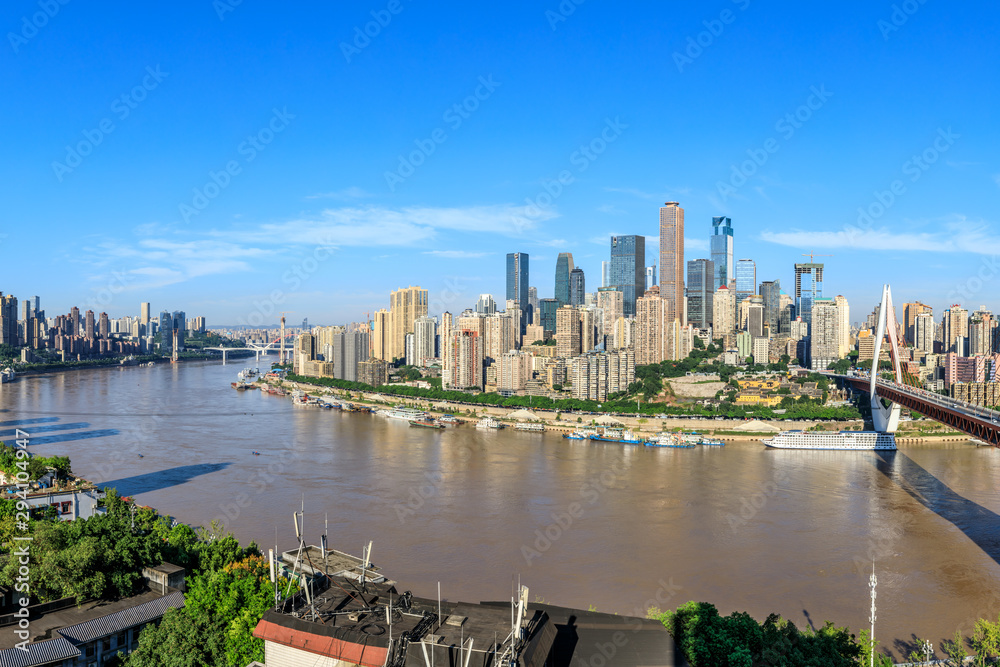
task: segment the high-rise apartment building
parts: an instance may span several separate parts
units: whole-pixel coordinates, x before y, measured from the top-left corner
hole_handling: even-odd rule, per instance
[[[646,286],[645,263],[645,236],[629,235],[631,236],[611,236],[611,242],[610,283],[606,286],[618,288],[623,296],[624,316],[629,317],[635,317],[635,300],[645,293]]]
[[[833,300],[838,312],[838,321],[837,325],[838,341],[838,359],[842,359],[848,355],[852,348],[850,341],[851,326],[850,325],[850,310],[848,301],[845,296],[839,295]]]
[[[968,356],[969,316],[966,309],[957,304],[944,311],[942,321],[944,353],[954,352],[961,356]]]
[[[622,292],[613,287],[606,287],[598,290],[597,299],[597,307],[602,315],[602,326],[603,334],[607,349],[612,347],[608,340],[613,334],[615,322],[623,315],[624,301]]]
[[[333,334],[333,368],[334,378],[356,382],[360,381],[358,373],[358,364],[369,359],[370,340],[368,332],[355,332],[351,333],[342,332]]]
[[[417,318],[426,316],[428,312],[428,291],[419,287],[410,286],[392,292],[390,296],[390,305],[392,332],[389,361],[405,356],[405,335],[414,331],[414,324]]]
[[[757,281],[756,276],[756,266],[754,261],[750,259],[741,259],[736,263],[735,270],[735,278],[736,298],[738,303],[742,303],[743,300],[752,295],[756,294]]]
[[[668,348],[667,339],[670,333],[668,324],[674,321],[667,319],[667,305],[666,300],[660,297],[659,287],[655,287],[637,300],[637,311],[635,323],[632,330],[637,365],[646,365],[662,361],[666,358],[666,352]]]
[[[667,321],[679,320],[682,325],[686,324],[684,298],[684,209],[676,202],[667,202],[660,209],[659,225],[660,245],[660,271],[659,296],[664,302],[664,316]]]
[[[147,326],[150,321],[151,312],[150,309],[150,302],[141,302],[140,307],[140,323]]]
[[[9,295],[4,296],[0,291],[0,343],[14,347],[18,347],[19,343],[19,329],[18,324],[17,301],[16,297]]]
[[[991,354],[993,350],[994,335],[996,330],[997,323],[990,311],[986,310],[985,306],[981,306],[979,310],[972,313],[969,324],[969,356],[979,356]]]
[[[502,355],[515,349],[517,345],[515,341],[519,328],[516,322],[515,312],[496,313],[483,319],[483,348],[484,362],[488,365],[495,363]]]
[[[734,247],[733,230],[730,218],[726,217],[712,217],[713,234],[710,238],[710,250],[715,272],[713,286],[713,291],[724,285],[728,286],[730,281],[734,279]]]
[[[932,313],[931,307],[918,301],[903,304],[904,322],[904,333],[907,343],[914,345],[916,340],[915,324],[915,320],[917,316],[923,313]]]
[[[580,306],[584,305],[586,292],[585,285],[585,276],[583,270],[578,267],[570,271],[570,290],[569,305],[576,306]]]
[[[385,309],[381,309],[374,313],[372,328],[372,334],[371,343],[372,347],[371,354],[372,358],[388,361],[392,362],[392,337],[391,312]]]
[[[567,305],[559,308],[557,312],[556,337],[556,352],[558,357],[565,358],[577,356],[582,354],[580,309]]]
[[[492,295],[488,294],[481,294],[478,299],[476,304],[475,311],[478,315],[486,316],[494,314],[498,310],[496,302]]]
[[[795,263],[795,292],[794,296],[795,314],[805,322],[807,326],[811,324],[812,306],[813,302],[823,296],[823,275],[824,265],[820,263]]]
[[[449,364],[451,375],[449,386],[455,389],[483,389],[483,360],[482,339],[477,332],[468,330],[459,329],[452,332],[449,353],[450,357]]]
[[[99,317],[98,322],[98,336],[101,338],[106,339],[110,337],[111,327],[110,320],[106,312],[102,312]]]
[[[574,268],[573,258],[572,253],[561,253],[558,255],[555,272],[555,288],[554,297],[560,307],[570,303],[570,275]]]
[[[521,313],[521,326],[526,326],[530,317],[529,280],[529,256],[525,253],[508,253],[507,257],[506,274],[506,301],[517,301],[517,306]]]
[[[810,368],[815,371],[826,370],[829,365],[835,362],[840,358],[839,354],[840,336],[839,332],[840,318],[839,309],[833,299],[819,298],[812,303],[812,324],[810,328]]]
[[[714,292],[713,285],[715,271],[713,261],[705,259],[695,259],[687,262],[687,285],[686,289],[688,322],[698,329],[709,329],[713,320],[712,309]]]
[[[735,292],[722,284],[713,296],[713,334],[716,339],[736,333],[736,309]]]
[[[427,359],[433,359],[437,357],[436,343],[437,325],[436,318],[425,316],[416,319],[414,325],[414,358],[417,365],[423,365]]]
[[[937,325],[931,312],[922,312],[914,316],[914,345],[917,349],[929,354],[934,353],[935,334]]]

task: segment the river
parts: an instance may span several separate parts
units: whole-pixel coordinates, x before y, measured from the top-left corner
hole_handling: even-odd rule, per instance
[[[181,521],[198,525],[220,520],[242,540],[290,550],[295,543],[292,515],[304,500],[306,541],[317,544],[328,516],[330,546],[359,555],[366,541],[374,541],[372,560],[405,589],[433,597],[439,581],[445,599],[505,600],[518,580],[529,586],[532,600],[632,615],[654,602],[667,609],[692,599],[712,602],[724,613],[743,609],[761,620],[774,611],[802,626],[832,621],[857,631],[869,624],[869,579],[874,555],[878,580],[876,636],[891,650],[919,635],[938,646],[958,629],[969,635],[975,618],[1000,614],[1000,452],[963,443],[908,445],[893,453],[777,451],[752,442],[689,450],[658,449],[566,440],[553,433],[485,432],[466,426],[435,431],[372,415],[297,408],[286,398],[232,390],[229,384],[247,361],[95,369],[24,377],[0,388],[0,421],[41,420],[24,426],[37,453],[70,455],[75,473],[112,487]],[[14,424],[0,425],[8,442]]]

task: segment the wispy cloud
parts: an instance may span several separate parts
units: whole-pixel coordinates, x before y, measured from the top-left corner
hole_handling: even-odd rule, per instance
[[[436,250],[432,251],[426,251],[421,254],[430,255],[442,258],[460,259],[479,258],[485,257],[493,253],[481,252],[472,252],[457,250]]]
[[[887,228],[865,230],[849,227],[839,231],[816,231],[794,230],[786,232],[763,232],[760,237],[763,241],[791,247],[832,249],[839,248],[850,248],[854,250],[876,250],[989,254],[1000,254],[1000,236],[993,235],[989,224],[983,221],[971,221],[962,216],[952,216],[939,231],[917,233],[913,232],[895,232]]]
[[[316,199],[331,199],[345,201],[350,200],[367,198],[372,196],[371,194],[359,187],[352,186],[342,190],[315,194],[306,196],[305,199],[311,200]]]
[[[704,251],[709,251],[709,243],[706,239],[685,237],[684,241],[685,247],[685,251],[691,250]]]
[[[613,205],[602,205],[596,209],[598,212],[610,215],[624,215],[626,211]]]
[[[994,174],[993,177],[993,179],[998,186],[1000,186],[1000,174]]]

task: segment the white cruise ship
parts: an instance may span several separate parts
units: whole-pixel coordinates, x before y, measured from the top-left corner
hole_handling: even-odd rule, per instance
[[[379,411],[378,414],[389,418],[407,421],[424,419],[428,416],[424,411],[415,409],[397,406],[391,409],[384,409]]]
[[[897,450],[894,433],[882,433],[871,431],[810,432],[804,431],[786,431],[776,435],[772,438],[763,441],[768,447],[784,449],[843,450]]]

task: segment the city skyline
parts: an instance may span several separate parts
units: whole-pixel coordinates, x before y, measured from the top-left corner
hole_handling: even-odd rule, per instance
[[[5,52],[13,65],[2,76],[10,89],[23,91],[24,102],[3,112],[14,131],[3,171],[11,190],[3,230],[11,295],[43,294],[52,311],[102,302],[110,316],[131,315],[138,301],[178,304],[219,324],[236,325],[258,312],[276,324],[280,310],[307,312],[315,322],[355,321],[384,304],[384,293],[417,281],[429,289],[432,313],[482,293],[503,294],[502,262],[508,251],[530,254],[535,276],[553,275],[557,253],[568,251],[596,287],[611,236],[645,235],[649,265],[658,254],[654,207],[676,200],[686,209],[685,261],[710,257],[711,218],[724,215],[734,221],[736,256],[755,259],[760,279],[792,284],[795,256],[810,252],[836,255],[827,261],[839,290],[855,304],[876,304],[881,283],[892,283],[901,299],[924,299],[939,312],[953,303],[999,309],[987,296],[1000,241],[992,206],[998,188],[997,139],[988,114],[997,94],[989,87],[967,87],[952,72],[987,75],[998,18],[989,13],[924,5],[901,26],[889,23],[893,9],[857,2],[834,9],[803,7],[780,17],[739,2],[719,36],[706,31],[719,14],[702,7],[648,7],[623,38],[610,8],[589,7],[553,22],[542,8],[514,5],[499,11],[404,8],[365,48],[345,48],[378,8],[286,8],[279,16],[245,3],[220,17],[212,7],[181,8],[165,22],[101,7],[71,21],[61,15]],[[224,55],[234,49],[274,54],[274,65],[230,64]],[[77,77],[62,64],[80,55],[101,77]],[[25,9],[7,6],[0,19],[16,36]],[[219,40],[200,40],[197,55],[176,48],[197,34],[219,35]],[[812,26],[811,40],[783,42],[805,20]],[[619,46],[599,56],[582,39],[602,40]],[[114,44],[115,58],[87,47],[94,38]],[[452,48],[486,44],[456,63]],[[276,47],[271,37],[280,30],[293,36],[287,49]],[[730,100],[725,106],[703,103],[721,88]],[[844,57],[831,60],[816,44],[833,44]],[[748,80],[732,62],[746,61],[756,74]],[[939,95],[925,97],[927,79],[941,83]],[[546,282],[535,280],[539,298],[552,297]],[[204,61],[219,63],[207,85]],[[512,49],[511,34],[522,34],[524,42]],[[355,105],[336,103],[355,92]],[[452,35],[441,43],[425,35]]]

